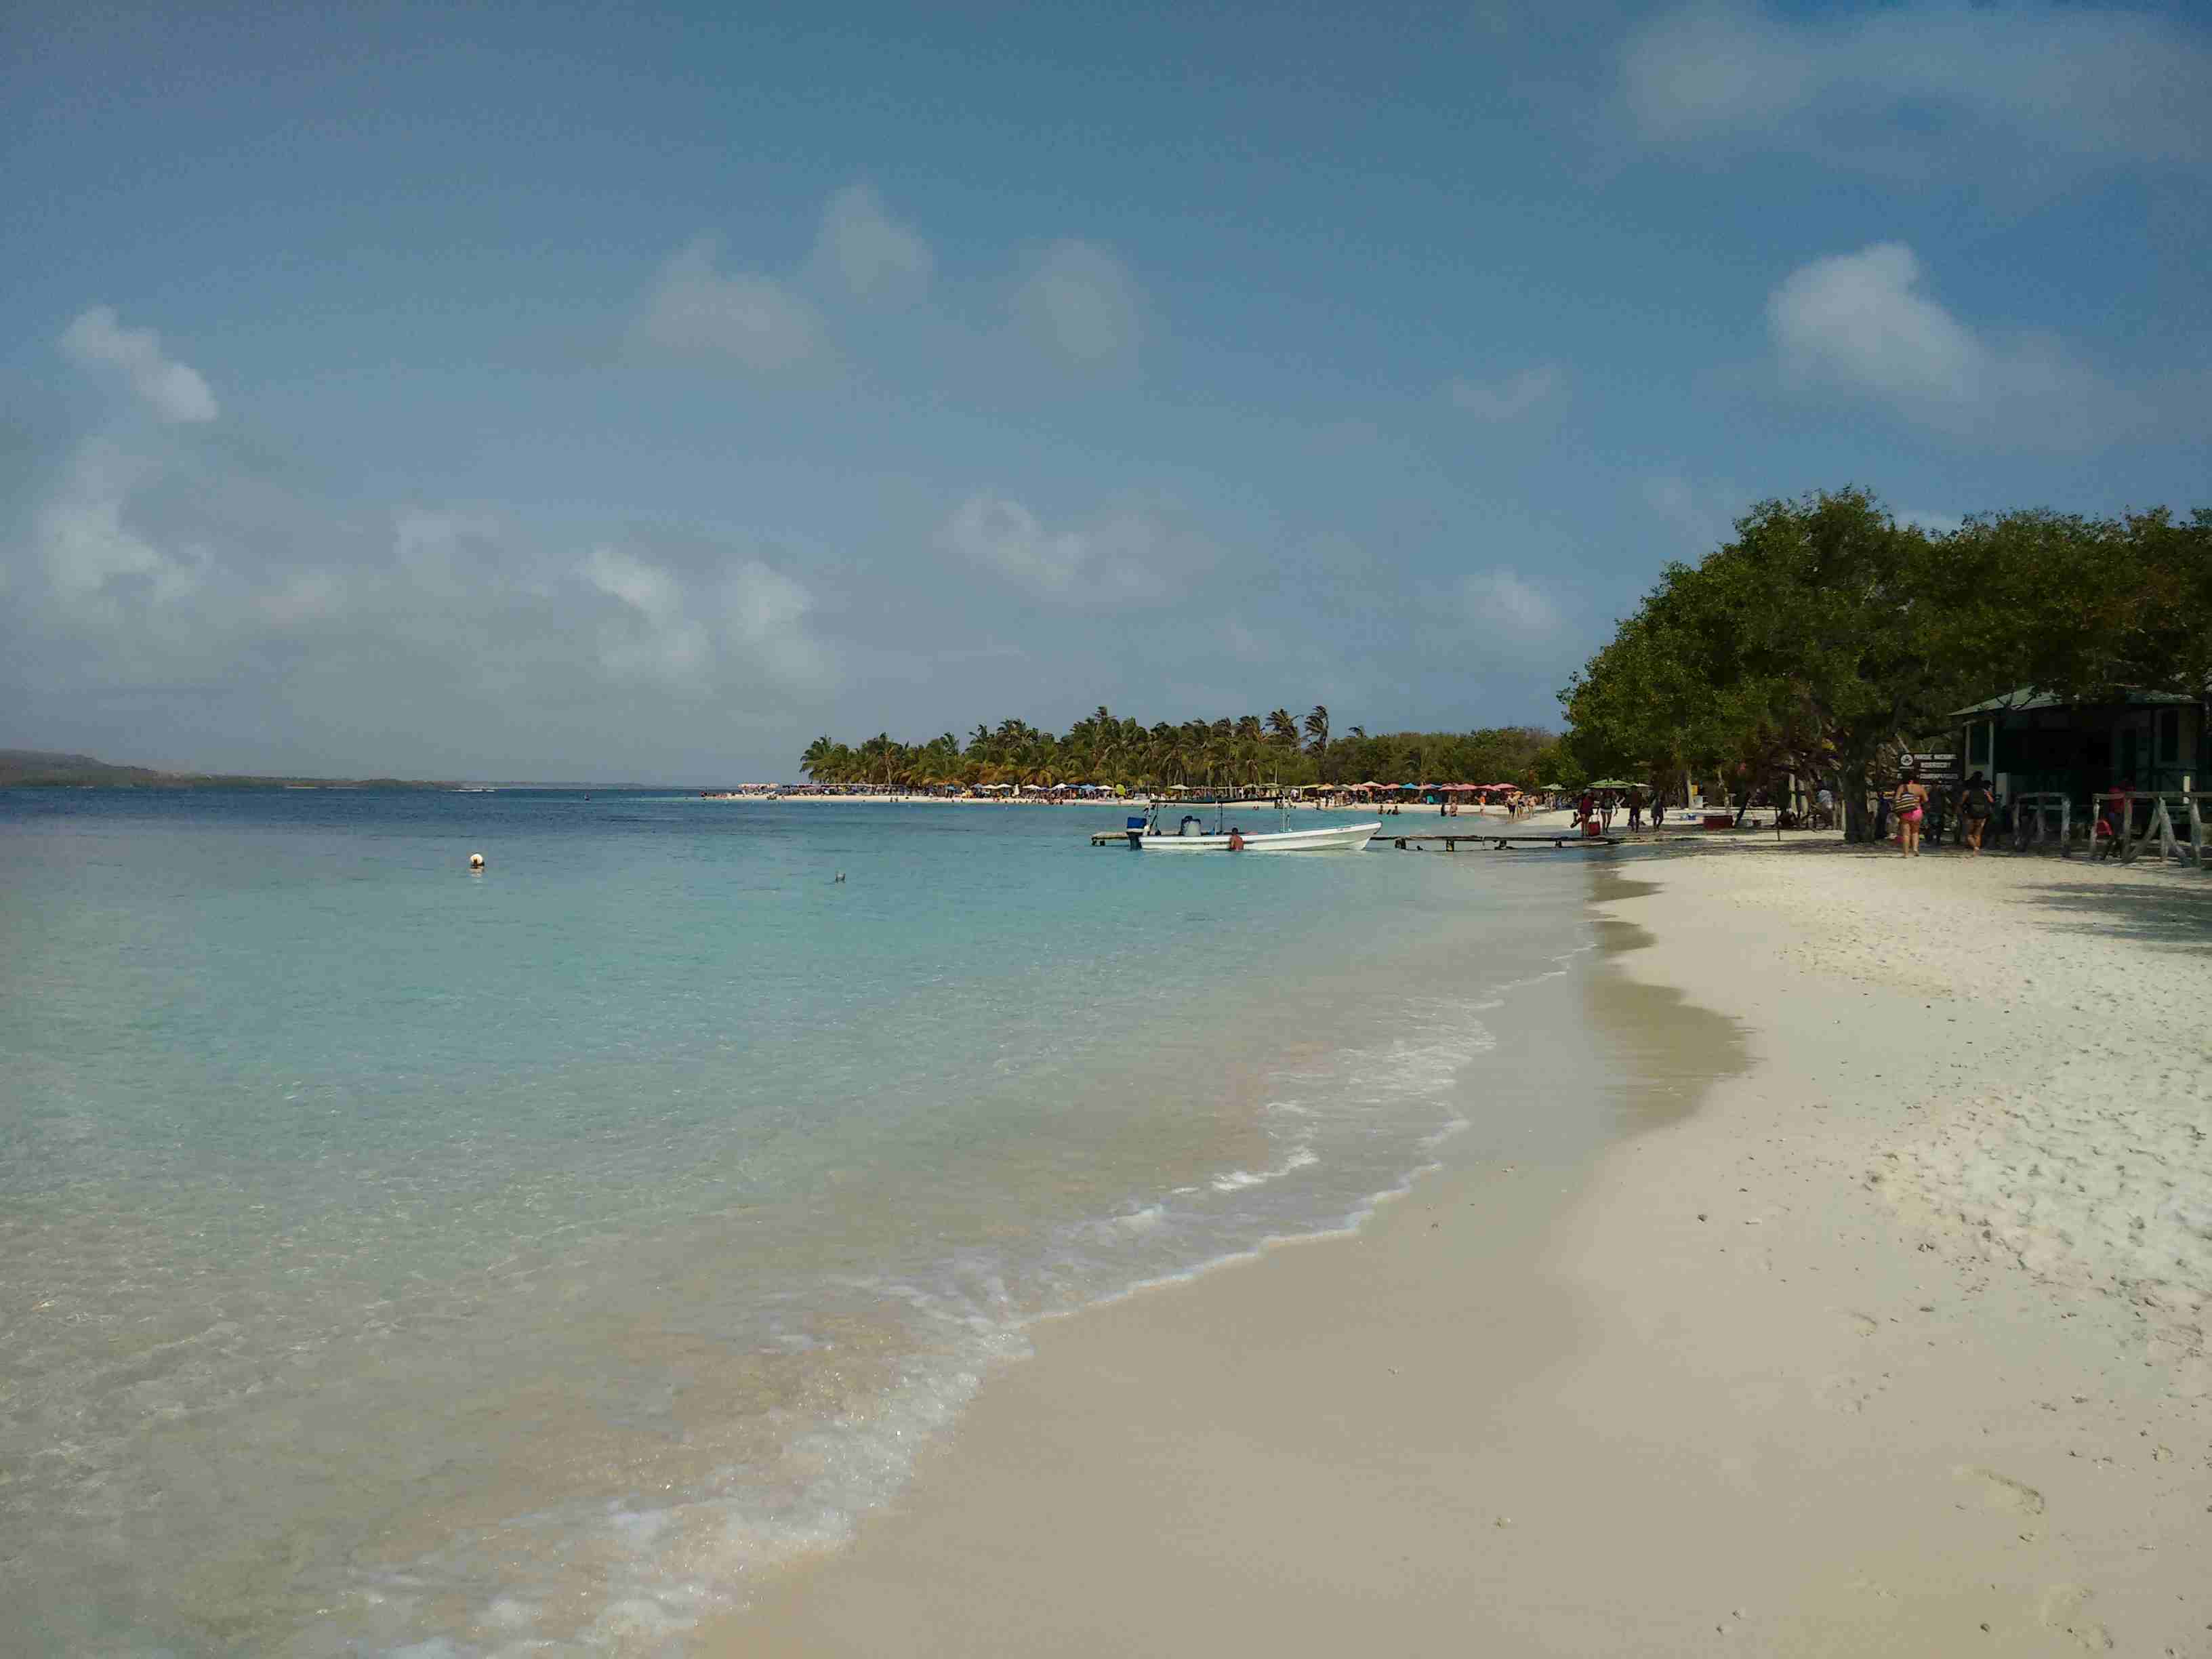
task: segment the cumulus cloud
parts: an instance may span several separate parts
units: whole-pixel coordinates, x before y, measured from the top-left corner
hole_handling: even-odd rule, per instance
[[[1087,530],[1049,530],[1026,505],[1003,496],[981,491],[961,502],[939,535],[939,546],[1000,575],[1036,597],[1071,605],[1139,603],[1162,598],[1170,589],[1159,565],[1194,558],[1196,550],[1149,514],[1119,514]]]
[[[1122,264],[1107,251],[1085,241],[1066,239],[1050,246],[1016,292],[1014,307],[1017,320],[1032,338],[1067,361],[1085,366],[1101,366],[1127,358],[1137,349],[1141,332],[1141,302],[1139,287]]]
[[[0,663],[46,703],[133,733],[148,696],[170,711],[183,690],[206,725],[173,725],[167,743],[228,730],[231,742],[286,744],[293,763],[319,770],[357,768],[373,752],[387,766],[419,773],[440,753],[549,757],[617,769],[670,763],[640,757],[714,752],[713,732],[835,689],[841,671],[834,652],[814,631],[814,592],[750,544],[684,544],[669,557],[648,545],[601,544],[578,556],[481,510],[410,506],[392,513],[380,531],[308,496],[271,494],[259,479],[240,489],[210,459],[99,436],[79,444],[24,521],[25,534],[0,541]]]
[[[1811,12],[1789,18],[1758,4],[1701,0],[1656,19],[1627,40],[1620,60],[1620,90],[1632,117],[1646,137],[1669,142],[1752,132],[1797,139],[1837,155],[1887,167],[1917,143],[1929,158],[1953,152],[1960,138],[1978,136],[2041,152],[2086,158],[2201,166],[2212,156],[2212,56],[2200,38],[2169,20],[2138,11],[2036,5],[1994,8],[1933,0],[1842,14]]]
[[[1558,604],[1539,586],[1508,567],[1500,566],[1464,575],[1460,581],[1460,597],[1468,617],[1477,623],[1522,634],[1542,635],[1554,631],[1564,619]]]
[[[1899,509],[1893,514],[1899,524],[1917,527],[1933,536],[1945,536],[1957,532],[1965,523],[1963,515],[1911,509]]]
[[[823,330],[813,307],[776,280],[755,271],[721,272],[716,269],[717,239],[702,236],[673,255],[662,264],[647,296],[637,327],[641,337],[654,345],[675,351],[716,353],[755,371],[768,372],[787,368],[814,355],[823,345]]]
[[[608,547],[595,548],[579,569],[587,585],[617,602],[598,629],[599,661],[617,680],[649,680],[675,690],[703,691],[713,647],[706,625],[690,614],[684,588],[669,572],[628,552]]]
[[[913,298],[927,288],[934,267],[931,249],[917,231],[890,218],[873,189],[858,183],[835,192],[825,204],[813,262],[856,296],[871,299]]]
[[[111,442],[94,440],[78,449],[64,485],[37,514],[34,526],[40,559],[54,601],[67,616],[80,623],[108,623],[119,619],[126,607],[167,607],[191,594],[204,580],[205,556],[191,550],[164,548],[125,519],[129,496],[148,471]]]
[[[62,349],[74,362],[88,368],[118,373],[138,398],[162,419],[173,422],[203,422],[214,420],[218,413],[216,399],[206,380],[190,366],[164,353],[155,330],[125,328],[112,307],[94,305],[75,318],[59,337]]]
[[[1909,246],[1889,242],[1812,261],[1790,274],[1770,296],[1766,315],[1785,382],[1797,387],[1832,387],[1874,399],[1921,423],[1951,432],[1992,436],[2008,432],[2042,442],[2070,442],[2117,416],[2113,397],[2063,344],[2047,336],[2026,333],[2001,340],[1975,331],[1920,289],[1922,267]]]
[[[597,636],[599,665],[617,682],[648,684],[672,692],[698,697],[712,694],[727,680],[731,668],[754,668],[787,689],[819,689],[830,679],[828,655],[805,626],[816,601],[804,585],[757,559],[738,560],[723,571],[690,579],[631,551],[605,546],[594,549],[577,570],[586,586],[614,602],[599,623]]]
[[[1645,508],[1688,547],[1702,553],[1725,544],[1734,533],[1734,518],[1746,498],[1734,485],[1698,484],[1680,477],[1662,476],[1645,479],[1640,491]]]
[[[1547,363],[1528,368],[1499,383],[1484,384],[1455,377],[1446,389],[1453,405],[1478,419],[1491,422],[1513,421],[1552,399],[1563,388],[1564,376],[1557,364]]]

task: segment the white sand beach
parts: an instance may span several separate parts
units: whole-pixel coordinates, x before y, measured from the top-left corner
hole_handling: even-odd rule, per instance
[[[743,1654],[1301,1653],[2212,1655],[2212,1377],[2204,1335],[2212,1280],[2212,879],[2191,872],[1945,854],[1914,860],[1828,841],[1733,840],[1591,875],[1620,955],[1595,977],[1603,1027],[1654,1125],[1590,1159],[1487,1160],[1426,1179],[1356,1236],[1271,1249],[1255,1261],[1037,1328],[1035,1358],[994,1375],[958,1431],[850,1547],[769,1584],[706,1646]]]

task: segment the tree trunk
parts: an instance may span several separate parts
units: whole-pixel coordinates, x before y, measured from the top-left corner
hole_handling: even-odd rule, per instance
[[[1844,838],[1847,842],[1866,842],[1874,840],[1873,828],[1867,805],[1869,785],[1864,763],[1852,763],[1839,767],[1840,797],[1844,824]]]

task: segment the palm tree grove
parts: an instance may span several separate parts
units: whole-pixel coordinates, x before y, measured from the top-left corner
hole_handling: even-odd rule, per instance
[[[1176,786],[1243,787],[1387,781],[1573,784],[1555,733],[1532,726],[1451,732],[1369,733],[1358,725],[1336,736],[1328,708],[1317,704],[1302,717],[1282,707],[1265,714],[1150,725],[1116,715],[1103,704],[1061,734],[1014,719],[975,726],[964,741],[950,732],[915,744],[879,733],[854,746],[824,735],[811,743],[800,758],[805,775],[817,784],[939,792],[991,786],[1054,787],[1083,784],[1137,789]]]

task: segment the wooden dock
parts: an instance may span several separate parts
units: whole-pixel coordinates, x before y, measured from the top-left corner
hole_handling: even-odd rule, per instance
[[[1419,842],[1442,842],[1446,852],[1455,852],[1461,842],[1497,851],[1512,850],[1527,847],[1549,847],[1555,849],[1578,847],[1610,847],[1621,845],[1620,838],[1610,836],[1587,837],[1579,834],[1500,834],[1495,831],[1474,834],[1463,832],[1400,835],[1383,830],[1370,839],[1373,841],[1387,840],[1398,850],[1419,850]]]
[[[1442,843],[1445,851],[1455,853],[1462,842],[1498,852],[1528,847],[1547,847],[1555,849],[1581,847],[1615,847],[1622,844],[1621,838],[1614,836],[1588,837],[1577,834],[1503,834],[1494,831],[1478,833],[1458,832],[1396,834],[1385,830],[1370,836],[1370,842],[1387,841],[1398,850],[1419,850],[1419,843]],[[1123,829],[1094,832],[1090,838],[1092,846],[1127,845],[1128,831]]]

